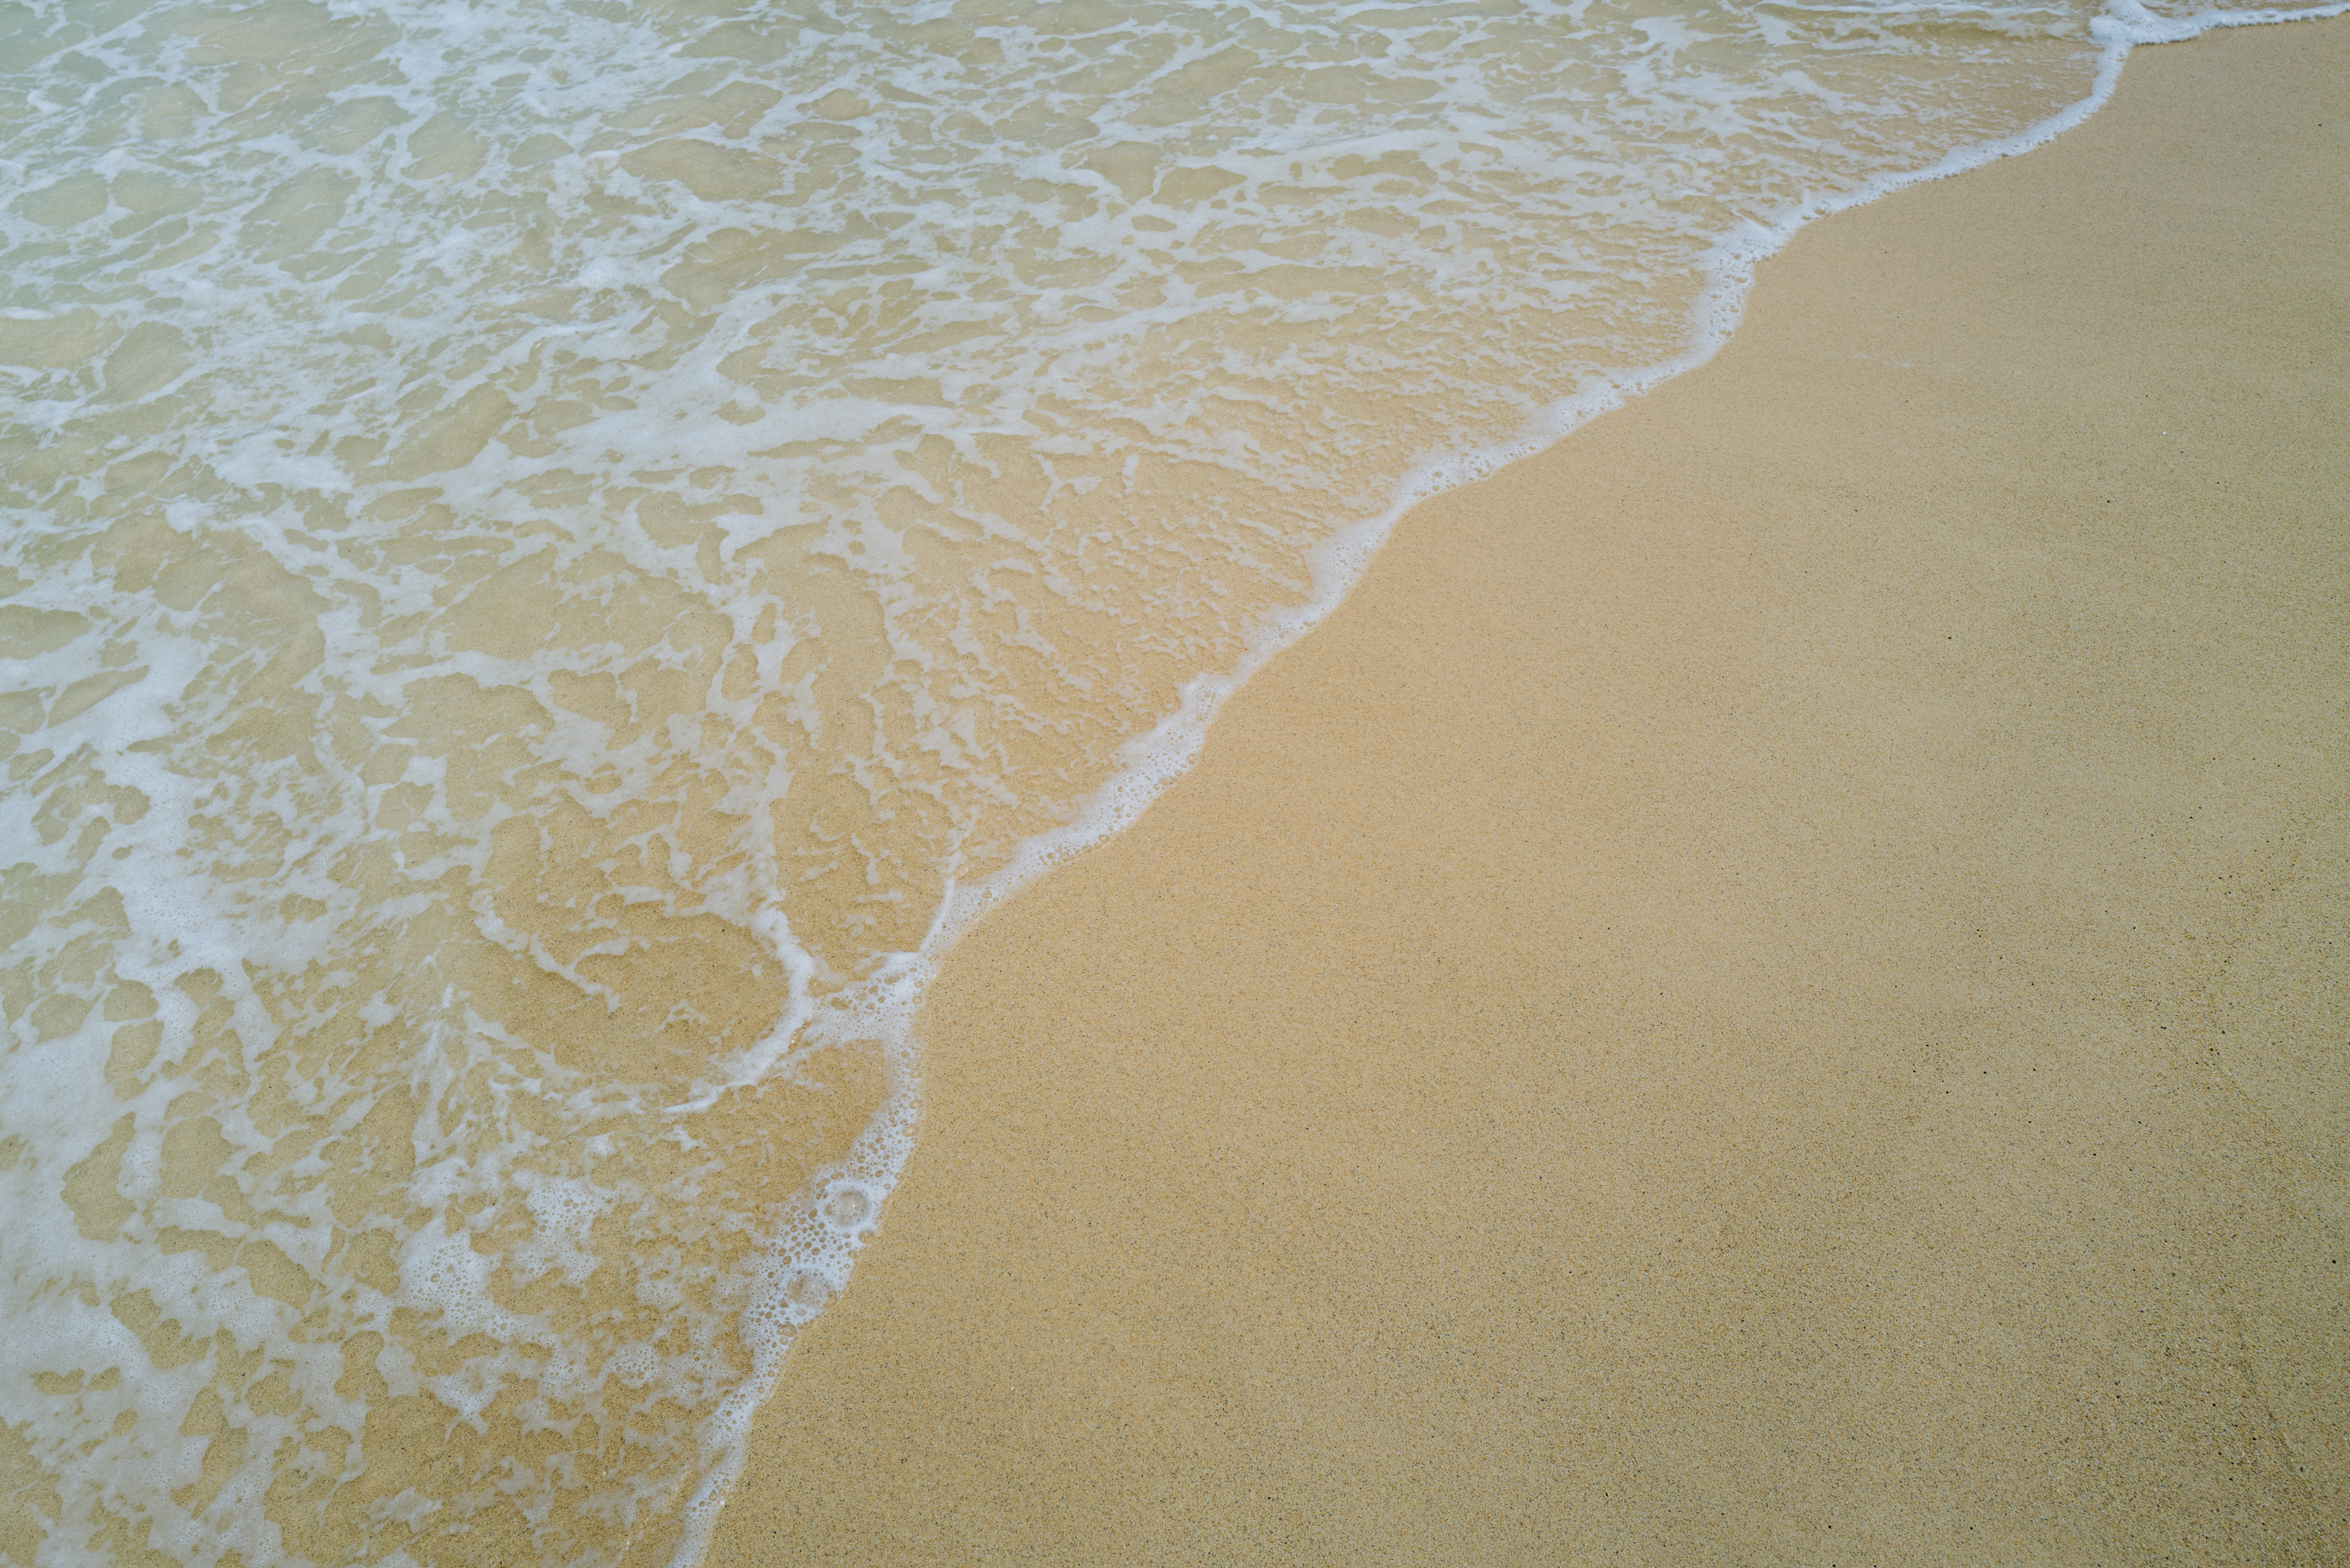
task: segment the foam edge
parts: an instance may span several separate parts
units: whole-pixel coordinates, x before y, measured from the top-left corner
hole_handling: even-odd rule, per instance
[[[1070,821],[1024,841],[1004,866],[980,883],[951,888],[920,948],[890,957],[874,974],[817,1010],[805,1025],[813,1044],[879,1040],[889,1085],[883,1105],[841,1160],[812,1179],[823,1193],[848,1184],[867,1195],[877,1224],[913,1149],[920,1109],[920,1048],[913,1028],[930,984],[951,946],[986,914],[1035,879],[1129,826],[1197,759],[1223,701],[1344,602],[1405,514],[1423,501],[1485,478],[1510,463],[1542,452],[1597,417],[1711,359],[1737,327],[1758,266],[1815,220],[2041,147],[2084,122],[2112,97],[2129,53],[2139,45],[2187,42],[2220,28],[2334,18],[2350,13],[2350,0],[2306,7],[2199,12],[2185,19],[2158,17],[2137,0],[2109,0],[2090,28],[2104,47],[2089,94],[2018,134],[1957,151],[1924,169],[1884,176],[1850,193],[1805,202],[1773,223],[1746,221],[1708,251],[1691,331],[1682,352],[1649,366],[1585,379],[1509,441],[1420,464],[1396,485],[1388,509],[1346,529],[1310,553],[1315,589],[1304,605],[1261,621],[1234,668],[1187,681],[1177,711],[1120,749],[1127,765],[1095,790]],[[781,1376],[795,1334],[823,1309],[795,1310],[786,1298],[792,1276],[808,1272],[810,1260],[771,1257],[769,1289],[746,1314],[744,1337],[754,1351],[754,1371],[703,1427],[704,1477],[686,1507],[686,1525],[670,1568],[697,1568],[746,1458],[755,1412]],[[813,1261],[835,1293],[846,1287],[854,1252],[872,1232],[868,1223]]]

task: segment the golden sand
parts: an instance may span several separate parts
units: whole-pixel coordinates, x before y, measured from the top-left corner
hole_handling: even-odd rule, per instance
[[[2345,500],[2349,497],[2350,21],[2247,30],[2137,55],[2112,105],[2051,147],[1819,224],[1763,269],[1746,322],[1717,359],[1527,462],[1415,511],[1347,606],[1232,701],[1200,762],[1135,828],[1020,896],[956,949],[929,1007],[923,1142],[847,1296],[795,1348],[708,1563],[2338,1563],[2350,1559],[2345,916]]]

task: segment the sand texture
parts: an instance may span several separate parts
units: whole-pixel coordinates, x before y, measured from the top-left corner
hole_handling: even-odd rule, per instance
[[[1350,601],[1230,703],[1198,764],[1132,830],[1028,889],[954,950],[927,1012],[923,1141],[847,1297],[802,1340],[761,1426],[709,1568],[790,1563],[2338,1563],[2350,1560],[2350,1051],[2345,1051],[2345,565],[2350,539],[2350,21],[2244,30],[2136,55],[2114,104],[2050,147],[1821,223],[1763,269],[1743,326],[1718,358],[1526,462],[1411,514]]]

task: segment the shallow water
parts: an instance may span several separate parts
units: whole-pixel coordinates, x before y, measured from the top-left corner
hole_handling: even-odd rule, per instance
[[[100,4],[0,5],[0,994],[11,1028],[1,1073],[0,1556],[21,1563],[664,1562],[690,1554],[793,1333],[837,1292],[909,1147],[918,1085],[908,1023],[931,958],[996,889],[1125,819],[1182,757],[1229,680],[1331,603],[1399,503],[1544,439],[1719,331],[1742,265],[1799,218],[2033,128],[2092,94],[2126,34],[2086,5],[1121,4]]]

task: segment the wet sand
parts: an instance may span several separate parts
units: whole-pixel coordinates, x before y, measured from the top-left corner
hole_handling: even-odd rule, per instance
[[[923,1141],[847,1295],[795,1348],[708,1563],[2323,1563],[2350,1561],[2350,1005],[2345,1005],[2345,565],[2350,565],[2350,21],[2240,31],[2134,57],[2115,103],[2051,147],[1822,223],[1763,268],[1743,327],[1716,360],[1499,476],[1417,509],[1345,607],[1231,702],[1198,764],[1129,832],[1024,892],[955,950],[929,1009]]]

